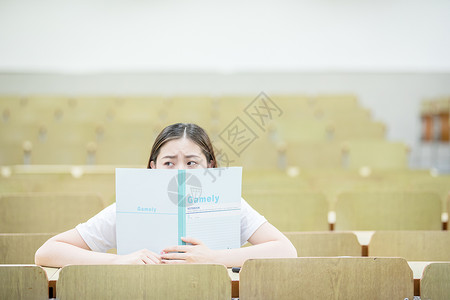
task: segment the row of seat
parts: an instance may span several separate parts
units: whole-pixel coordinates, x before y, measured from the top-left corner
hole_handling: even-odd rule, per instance
[[[323,194],[317,193],[256,191],[244,193],[244,197],[250,205],[260,213],[265,216],[267,220],[280,230],[285,231],[306,231],[329,230],[331,225],[334,230],[443,230],[441,201],[436,194],[425,192],[347,192],[339,195],[334,208],[333,214],[329,214],[329,206]],[[97,194],[75,193],[33,193],[31,194],[9,194],[0,195],[0,233],[37,233],[60,232],[73,228],[78,224],[85,221],[106,207],[107,203]]]
[[[299,257],[318,257],[349,256],[362,257],[366,256],[387,257],[401,257],[409,261],[450,261],[450,232],[435,230],[418,230],[394,231],[357,232],[335,231],[295,232],[284,232],[296,248]],[[48,239],[56,234],[56,233],[0,233],[0,264],[33,264],[35,251]],[[115,249],[111,249],[109,253],[115,253]]]
[[[332,298],[345,299],[413,299],[415,295],[415,279],[408,263],[403,258],[369,258],[341,257],[323,258],[255,259],[246,261],[238,277],[239,291],[239,299],[328,299]],[[177,299],[231,299],[234,280],[225,267],[220,265],[195,264],[191,265],[153,265],[149,266],[129,265],[67,266],[60,270],[56,284],[55,296],[59,299]],[[0,298],[5,299],[49,299],[49,282],[45,270],[37,266],[11,265],[0,265]],[[448,299],[450,295],[450,263],[431,263],[426,266],[420,280],[420,291],[416,295],[424,299]]]
[[[288,199],[306,199],[310,193],[321,193],[325,196],[320,196],[324,210],[335,211],[335,204],[340,194],[347,192],[390,192],[385,196],[393,198],[397,197],[397,193],[406,191],[415,192],[429,192],[437,194],[440,201],[440,209],[443,214],[448,212],[447,205],[450,189],[450,175],[438,175],[425,171],[380,171],[365,169],[358,171],[322,170],[289,168],[287,172],[272,170],[253,172],[244,170],[242,192],[245,198],[250,201],[257,199],[258,193],[266,193],[272,197],[279,198],[278,194],[285,194]],[[67,193],[83,191],[90,193],[99,193],[107,204],[115,202],[115,166],[15,166],[1,168],[0,189],[2,193]]]
[[[167,100],[161,97],[148,97],[125,99],[93,97],[85,99],[68,98],[34,97],[22,99],[0,99],[0,108],[3,112],[3,122],[0,128],[1,140],[0,164],[142,164],[147,158],[152,141],[164,126],[177,122],[194,122],[204,127],[209,133],[217,147],[234,156],[236,162],[250,168],[258,167],[268,163],[272,167],[284,167],[279,164],[286,150],[289,164],[296,165],[298,162],[288,157],[295,157],[298,149],[321,148],[321,157],[325,158],[331,156],[329,167],[346,167],[341,158],[342,153],[348,150],[351,155],[350,166],[360,164],[355,159],[359,150],[354,150],[355,146],[341,145],[346,140],[365,139],[383,141],[386,129],[382,123],[372,121],[369,112],[359,106],[354,96],[319,97],[315,102],[301,96],[277,96],[272,99],[264,95],[256,98],[244,96],[227,97],[217,101],[207,97],[180,97]],[[237,151],[228,131],[237,128],[251,141],[245,145],[245,157],[255,157],[253,165],[247,163],[248,159],[241,159],[241,150]],[[406,167],[407,149],[402,145],[400,162],[394,166]],[[259,146],[267,146],[267,153],[265,157],[258,155]],[[105,120],[100,112],[104,110],[109,117]],[[308,144],[294,148],[296,143]],[[311,113],[311,107],[318,109],[315,113]],[[127,116],[118,118],[114,119],[117,114]],[[382,146],[385,157],[387,146]],[[366,148],[373,149],[372,145]],[[336,98],[340,101],[331,100]]]

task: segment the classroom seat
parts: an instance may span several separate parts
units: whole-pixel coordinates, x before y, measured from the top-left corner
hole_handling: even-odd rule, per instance
[[[0,181],[0,189],[4,194],[19,193],[70,193],[82,191],[86,193],[98,193],[107,203],[111,203],[115,202],[115,168],[120,167],[131,167],[142,168],[146,166],[120,165],[86,165],[82,166],[62,165],[15,165],[17,166],[5,167],[2,168],[4,174]]]
[[[39,247],[43,245],[48,239],[55,235],[51,233],[0,233],[0,264],[34,264],[35,253]]]
[[[246,201],[280,231],[325,231],[329,229],[328,218],[328,204],[324,195],[320,193],[312,193],[297,191],[282,191],[261,190],[257,191],[244,191],[243,196]]]
[[[64,267],[60,272],[56,290],[57,298],[62,300],[67,299],[227,299],[231,299],[231,280],[226,269],[223,265],[201,264],[186,264],[182,265],[100,265],[88,266],[76,265]]]
[[[424,300],[439,299],[450,299],[450,262],[432,263],[425,267],[420,283],[420,299]]]
[[[366,230],[440,230],[442,226],[441,221],[441,203],[438,195],[434,193],[422,192],[379,192],[373,191],[371,192],[345,192],[340,194],[335,205],[336,219],[335,230],[357,230],[361,231]]]
[[[104,125],[103,130],[103,135],[101,139],[93,145],[93,163],[100,165],[147,165],[153,143],[159,132],[159,126],[150,122],[128,122],[124,123],[116,122],[112,122]]]
[[[321,169],[337,169],[342,168],[342,147],[340,143],[328,142],[292,142],[286,144],[286,160],[288,166],[295,166],[301,169],[312,169],[316,168]]]
[[[443,174],[436,176],[420,176],[412,178],[409,182],[408,188],[412,191],[423,191],[434,192],[439,195],[442,202],[442,210],[444,213],[449,211],[449,207],[447,204],[448,198],[450,194],[450,174]]]
[[[351,169],[358,169],[362,167],[369,167],[373,169],[406,169],[408,165],[408,147],[402,143],[396,142],[388,142],[390,141],[367,139],[369,140],[358,140],[346,141],[344,145],[344,151],[347,153],[348,157],[345,162],[345,167]]]
[[[296,94],[272,94],[268,97],[277,105],[282,112],[280,118],[288,119],[307,118],[311,118],[314,114],[313,103],[310,97],[306,95]]]
[[[315,107],[322,108],[337,110],[344,110],[346,111],[359,108],[358,104],[358,100],[356,95],[343,93],[341,94],[319,94],[312,98],[314,102]]]
[[[71,229],[80,223],[86,221],[106,207],[106,203],[98,194],[76,193],[32,193],[28,194],[18,194],[0,195],[0,233],[57,233]]]
[[[0,265],[0,299],[24,299],[49,300],[49,287],[46,272],[41,267],[33,265]]]
[[[283,232],[289,240],[290,240],[297,250],[298,257],[317,257],[340,256],[361,256],[362,252],[362,248],[357,239],[356,234],[349,232],[331,232]]]
[[[316,258],[266,259],[250,259],[245,262],[240,272],[239,295],[241,300],[258,299],[413,299],[414,289],[412,272],[405,260],[400,258],[325,258]]]
[[[288,144],[292,142],[323,142],[330,141],[332,138],[330,131],[331,125],[330,123],[326,121],[316,120],[312,118],[288,119],[281,116],[279,120],[272,122],[275,129],[276,137],[277,141],[283,142]]]
[[[332,121],[331,126],[333,140],[338,141],[357,140],[359,139],[384,140],[386,135],[386,128],[385,124],[381,122],[367,121],[363,121],[359,122],[353,119],[351,119],[344,121]]]
[[[376,231],[372,237],[368,247],[368,252],[369,256],[402,257],[409,261],[450,261],[450,231],[433,231],[435,230],[419,231],[414,230],[412,231]]]

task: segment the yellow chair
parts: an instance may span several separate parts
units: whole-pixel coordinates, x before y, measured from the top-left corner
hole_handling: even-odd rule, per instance
[[[18,193],[78,193],[80,192],[100,194],[107,204],[115,202],[115,168],[120,167],[146,167],[146,164],[140,166],[96,165],[75,166],[69,165],[20,165],[0,168],[2,172],[3,176],[0,181],[0,189],[3,194]]]
[[[87,266],[77,265],[64,267],[60,272],[56,290],[58,299],[177,299],[231,299],[231,280],[224,265],[198,264],[186,265],[107,265]]]
[[[346,161],[346,167],[350,169],[358,169],[362,167],[369,167],[373,169],[406,169],[408,165],[408,148],[402,143],[391,142],[380,140],[354,140],[345,142],[344,150],[348,152],[348,161]]]
[[[267,190],[262,190],[258,191],[244,191],[243,196],[246,201],[257,211],[264,216],[269,222],[282,231],[325,231],[329,229],[328,218],[328,204],[323,194],[294,191],[279,192]]]
[[[409,261],[450,261],[450,231],[413,231],[376,231],[372,237],[368,249],[369,256],[402,257]]]
[[[345,192],[339,195],[335,206],[336,216],[335,230],[436,230],[440,230],[442,226],[441,221],[441,205],[439,197],[435,193],[419,192]]]
[[[44,193],[38,194],[35,193],[31,194],[0,195],[0,233],[48,233],[61,232],[73,228],[78,224],[87,220],[107,206],[99,195],[95,194],[66,193],[62,194],[52,193]]]
[[[330,124],[329,122],[312,119],[287,119],[282,116],[279,120],[272,122],[275,129],[277,140],[288,144],[292,142],[324,142],[329,141],[333,138],[330,134]]]
[[[286,151],[286,160],[288,166],[295,166],[301,169],[313,169],[317,168],[324,169],[342,169],[342,147],[339,143],[323,142],[292,142],[287,144]]]
[[[432,263],[425,267],[420,283],[420,299],[426,300],[437,299],[450,299],[450,262],[444,263]]]
[[[413,275],[406,261],[400,258],[304,258],[282,259],[252,259],[245,262],[240,272],[239,295],[241,300],[256,299],[407,299],[413,299],[414,290]]]
[[[34,264],[34,259],[35,253],[39,247],[43,245],[46,241],[54,235],[48,233],[22,234],[0,234],[0,264]]]
[[[286,236],[293,244],[297,248],[298,257],[316,257],[339,256],[361,256],[362,252],[362,248],[357,239],[356,235],[350,232],[283,232]]]
[[[384,123],[380,122],[367,121],[363,122],[359,122],[349,119],[343,122],[332,121],[333,140],[337,141],[341,141],[363,139],[384,140],[386,133],[386,127]]]
[[[0,299],[36,299],[49,300],[49,286],[46,272],[40,266],[26,265],[0,265]]]
[[[116,122],[105,124],[103,136],[93,147],[94,159],[94,163],[100,165],[141,165],[146,166],[150,155],[151,148],[156,137],[159,132],[159,127],[155,124],[144,122],[126,122],[124,123]]]

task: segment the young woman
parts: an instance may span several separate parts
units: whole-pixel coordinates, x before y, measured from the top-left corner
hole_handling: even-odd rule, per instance
[[[38,249],[35,255],[36,264],[45,266],[60,267],[71,264],[158,264],[195,263],[213,263],[222,264],[228,267],[240,266],[249,258],[297,257],[297,253],[295,248],[289,240],[263,217],[253,209],[242,198],[241,203],[241,243],[249,242],[252,246],[235,249],[219,250],[212,250],[194,237],[187,237],[181,238],[190,245],[181,245],[168,247],[158,254],[145,249],[126,255],[118,255],[106,253],[107,249],[116,248],[116,205],[112,204],[86,222],[78,225],[75,228],[59,234],[51,238]],[[216,167],[216,161],[212,145],[208,136],[203,129],[194,124],[184,123],[178,123],[166,127],[157,137],[152,148],[147,168],[158,169],[183,169],[212,168]]]

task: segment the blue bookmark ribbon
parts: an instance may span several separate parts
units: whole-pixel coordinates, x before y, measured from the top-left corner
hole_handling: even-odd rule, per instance
[[[182,238],[180,237],[185,237],[186,235],[186,205],[185,201],[186,201],[185,197],[186,193],[186,174],[185,170],[178,170],[178,245],[186,245],[186,243],[180,239]]]

